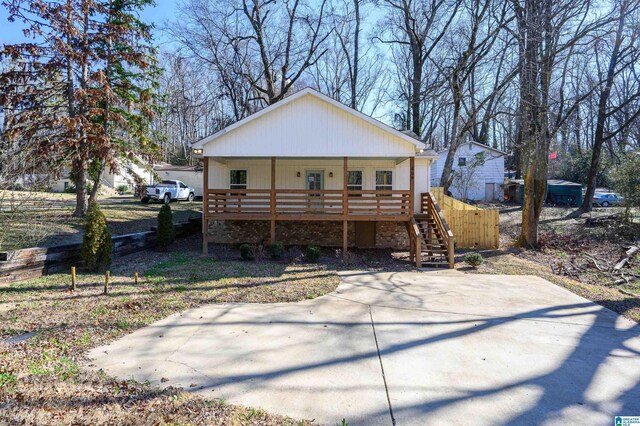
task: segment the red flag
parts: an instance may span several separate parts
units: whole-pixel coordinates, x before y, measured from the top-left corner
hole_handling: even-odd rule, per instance
[[[549,158],[550,160],[553,159],[557,159],[557,151],[553,151],[553,152],[549,154]]]

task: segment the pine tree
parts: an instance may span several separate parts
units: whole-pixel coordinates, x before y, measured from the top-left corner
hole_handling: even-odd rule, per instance
[[[174,242],[175,238],[175,231],[173,223],[173,217],[171,209],[168,204],[164,204],[161,208],[158,217],[157,240],[158,247],[162,250],[167,250],[170,245]]]
[[[99,270],[104,270],[111,264],[112,258],[113,242],[110,234],[107,228],[106,218],[100,209],[98,203],[91,203],[88,209],[81,253],[81,256],[87,268],[94,271]]]

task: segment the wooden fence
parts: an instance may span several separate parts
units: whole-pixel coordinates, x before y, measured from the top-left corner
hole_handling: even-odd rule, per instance
[[[448,224],[454,235],[455,243],[457,248],[471,248],[494,249],[499,247],[499,210],[486,210],[462,202],[444,194],[442,187],[432,187],[431,192],[435,197]]]

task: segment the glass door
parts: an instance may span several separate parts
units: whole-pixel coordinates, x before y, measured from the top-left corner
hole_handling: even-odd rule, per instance
[[[324,171],[314,170],[306,170],[306,189],[310,191],[316,191],[320,191],[324,189]],[[309,207],[321,209],[323,204],[322,199],[322,194],[319,192],[317,193],[311,192],[310,195]]]

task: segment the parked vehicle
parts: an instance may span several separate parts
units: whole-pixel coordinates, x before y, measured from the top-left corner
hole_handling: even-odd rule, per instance
[[[592,202],[592,206],[597,206],[606,207],[614,205],[619,205],[623,203],[624,199],[625,198],[615,193],[595,193]]]
[[[194,188],[187,186],[183,182],[175,180],[164,180],[153,186],[146,187],[142,193],[141,202],[146,204],[150,201],[161,201],[167,204],[174,200],[180,200],[193,201],[195,194]]]

